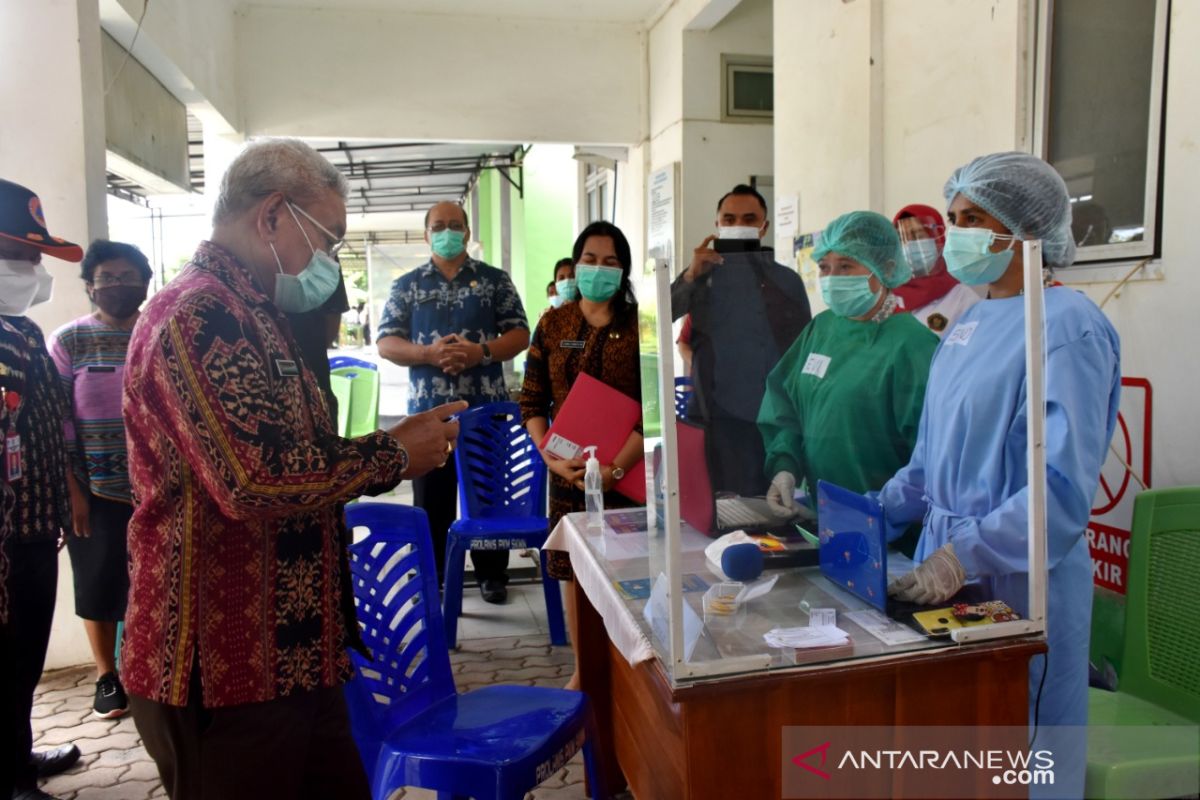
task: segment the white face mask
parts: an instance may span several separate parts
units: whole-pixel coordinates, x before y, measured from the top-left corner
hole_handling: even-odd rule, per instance
[[[23,316],[31,306],[48,298],[50,293],[49,285],[52,280],[42,265],[23,260],[0,259],[0,315],[11,316]],[[46,297],[39,299],[39,295],[44,293]],[[40,291],[44,283],[46,287],[44,291]]]
[[[52,296],[54,279],[45,268],[43,264],[40,263],[35,266],[35,273],[37,277],[37,289],[31,305],[35,306],[50,300]]]
[[[747,226],[717,226],[717,237],[723,239],[746,240],[760,239],[760,229],[755,227]]]

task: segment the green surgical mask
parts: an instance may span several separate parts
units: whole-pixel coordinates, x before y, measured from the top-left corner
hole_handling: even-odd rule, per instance
[[[598,265],[576,264],[576,280],[578,288],[583,297],[593,302],[606,302],[614,296],[620,287],[623,276],[623,270],[618,267],[610,267]]]
[[[463,253],[464,249],[465,231],[456,231],[448,228],[443,230],[432,232],[430,239],[431,247],[434,254],[445,259],[454,259]]]
[[[860,317],[868,313],[879,301],[882,290],[873,293],[869,284],[870,276],[862,275],[850,275],[848,276],[822,276],[819,280],[822,297],[827,306],[838,316],[850,318]]]

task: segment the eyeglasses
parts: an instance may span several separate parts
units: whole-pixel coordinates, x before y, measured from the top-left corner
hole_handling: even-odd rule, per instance
[[[345,244],[345,240],[336,236],[298,205],[289,202],[288,205],[307,219],[328,239],[330,244],[325,250],[330,256],[335,257]]]
[[[438,222],[429,227],[429,231],[432,233],[437,233],[448,229],[460,233],[465,232],[466,227],[463,223],[459,222],[442,223]]]
[[[145,285],[145,281],[141,275],[137,273],[125,273],[118,275],[110,275],[104,274],[95,276],[91,282],[94,287],[99,288],[104,288],[122,286],[128,286],[132,287]]]

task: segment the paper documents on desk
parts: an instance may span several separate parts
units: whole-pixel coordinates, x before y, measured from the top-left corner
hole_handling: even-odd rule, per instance
[[[789,628],[776,628],[764,634],[764,639],[769,646],[775,648],[785,648],[803,649],[841,646],[849,644],[850,640],[849,635],[841,629],[834,626],[815,627],[811,626]]]
[[[899,645],[922,641],[926,638],[911,628],[889,618],[874,608],[851,612],[844,612],[843,616],[851,620],[873,636],[888,645]]]
[[[669,615],[667,599],[667,580],[665,574],[660,573],[654,584],[648,601],[643,611],[643,616],[666,651],[670,648]],[[684,659],[689,662],[703,629],[703,621],[685,600],[682,604],[683,618]]]

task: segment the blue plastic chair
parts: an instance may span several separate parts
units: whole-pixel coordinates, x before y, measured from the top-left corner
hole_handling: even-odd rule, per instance
[[[490,550],[535,548],[539,550],[544,594],[551,640],[554,645],[565,645],[567,641],[558,581],[548,575],[543,547],[549,532],[549,521],[546,515],[547,469],[535,445],[522,425],[517,403],[501,402],[475,407],[459,416],[460,430],[456,451],[456,465],[460,497],[460,518],[449,527],[446,547],[444,597],[446,640],[452,649],[457,643],[457,623],[462,610],[463,580],[466,552],[472,549]]]
[[[442,627],[436,572],[427,518],[423,510],[390,503],[355,503],[346,508],[347,526],[369,528],[369,536],[349,548],[357,617],[373,661],[350,651],[357,675],[345,688],[353,735],[367,770],[375,800],[384,800],[403,785],[438,791],[439,800],[468,797],[480,799],[517,800],[557,771],[582,747],[594,798],[605,798],[593,749],[595,725],[586,696],[580,692],[542,687],[492,686],[457,695]]]
[[[694,388],[693,379],[689,377],[676,377],[674,386],[675,408],[677,418],[682,419],[687,419],[687,410]]]
[[[340,355],[329,357],[330,370],[346,367],[354,367],[378,371],[378,365],[369,361],[349,356]]]

